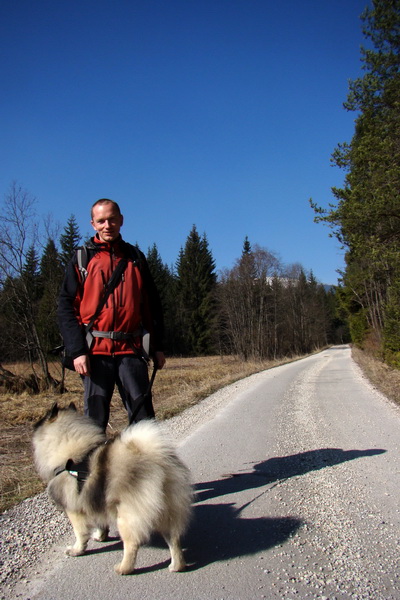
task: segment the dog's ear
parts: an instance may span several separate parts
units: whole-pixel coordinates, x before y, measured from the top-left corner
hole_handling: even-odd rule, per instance
[[[34,424],[33,428],[36,430],[47,421],[54,421],[57,417],[59,410],[58,405],[56,402],[39,421]]]
[[[69,405],[68,410],[73,410],[71,411],[77,412],[77,410],[76,406],[74,402],[71,402]]]
[[[54,403],[52,407],[48,413],[47,417],[49,421],[52,421],[56,419],[58,415],[59,409],[57,402],[55,403]]]

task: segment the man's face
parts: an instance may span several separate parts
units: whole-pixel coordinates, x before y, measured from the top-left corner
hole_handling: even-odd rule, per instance
[[[113,204],[109,203],[97,205],[93,208],[92,214],[93,214],[91,223],[101,241],[106,242],[113,242],[119,235],[121,227],[123,223],[123,216],[118,213]]]

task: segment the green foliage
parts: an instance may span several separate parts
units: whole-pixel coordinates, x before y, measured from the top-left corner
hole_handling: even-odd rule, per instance
[[[154,243],[152,247],[148,249],[147,260],[151,274],[159,291],[160,296],[164,309],[166,308],[166,300],[171,274],[167,266],[163,263],[156,244]]]
[[[165,330],[165,350],[169,355],[173,355],[179,352],[181,345],[181,339],[178,326],[177,295],[177,280],[173,271],[163,262],[155,242],[152,247],[148,249],[147,258],[149,268],[160,296],[164,314]]]
[[[361,309],[357,312],[353,313],[349,315],[349,326],[351,338],[353,343],[359,347],[362,348],[367,336],[369,330],[366,309]]]
[[[398,281],[388,289],[388,297],[385,309],[385,323],[383,333],[384,355],[387,362],[397,368],[400,368],[400,282]]]
[[[342,287],[336,287],[326,291],[324,302],[325,302],[327,318],[327,338],[329,344],[340,344],[349,343],[351,339],[348,322],[347,312],[343,307],[341,300]]]
[[[392,282],[398,280],[400,273],[400,163],[400,0],[374,0],[372,8],[367,8],[362,17],[364,24],[364,33],[372,47],[361,49],[365,72],[364,76],[350,83],[346,109],[358,112],[354,135],[350,144],[339,144],[333,155],[333,163],[346,171],[344,188],[332,188],[337,204],[331,204],[328,209],[323,209],[312,203],[318,221],[326,222],[337,237],[348,250],[346,257],[346,270],[343,276],[343,282],[353,341],[361,345],[372,332],[375,340],[382,340],[382,332],[387,331],[386,319],[390,318],[393,330],[393,311],[388,312],[389,301],[388,296]]]
[[[163,304],[166,326],[166,350],[168,354],[201,355],[220,353],[235,353],[246,359],[275,358],[312,351],[336,339],[335,334],[342,325],[335,295],[327,293],[312,274],[295,265],[285,270],[274,254],[256,245],[252,247],[246,236],[241,255],[232,270],[224,272],[217,283],[214,260],[205,235],[200,236],[194,225],[179,255],[175,271],[164,264],[155,244],[148,249],[147,260]],[[61,342],[55,316],[58,296],[64,273],[64,266],[80,239],[75,219],[71,216],[60,238],[61,253],[55,241],[49,237],[40,257],[38,253],[39,243],[33,243],[22,252],[17,244],[13,249],[16,257],[23,256],[18,268],[13,269],[11,274],[4,269],[0,298],[0,351],[3,359],[28,359],[33,363],[39,359],[50,385],[54,384],[48,374],[47,353]],[[6,234],[12,239],[11,228]],[[355,313],[360,307],[355,304]]]
[[[186,242],[185,248],[181,250],[177,264],[177,270],[178,284],[177,288],[179,305],[179,324],[181,329],[183,345],[182,349],[184,354],[201,355],[210,354],[213,350],[213,330],[216,322],[215,303],[216,278],[214,261],[210,252],[206,236],[200,237],[194,224]]]
[[[60,336],[56,316],[57,300],[64,274],[64,270],[61,264],[61,260],[54,240],[49,239],[43,253],[40,264],[40,278],[42,291],[38,306],[37,320],[38,324],[38,332],[44,349],[48,352],[60,344]]]
[[[251,251],[252,251],[250,242],[248,238],[248,236],[246,236],[243,244],[242,257],[246,256],[247,255],[251,255]]]
[[[75,216],[71,215],[67,222],[67,223],[61,236],[60,237],[60,242],[61,250],[60,255],[61,265],[65,268],[72,256],[74,251],[79,245],[81,240],[81,236],[77,222]]]
[[[33,245],[29,247],[24,265],[23,266],[21,277],[23,285],[25,286],[27,293],[32,301],[36,301],[40,293],[39,284],[39,273],[38,268],[39,262],[36,251],[35,247]]]

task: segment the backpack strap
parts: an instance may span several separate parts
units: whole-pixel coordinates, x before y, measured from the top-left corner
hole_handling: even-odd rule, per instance
[[[128,258],[133,261],[133,263],[141,269],[142,265],[142,258],[139,250],[138,247],[126,242],[124,242],[124,248],[125,256]]]
[[[115,270],[113,271],[111,276],[105,287],[104,294],[100,300],[95,312],[90,321],[85,327],[85,331],[88,332],[92,327],[96,319],[100,313],[107,300],[109,296],[117,285],[127,265],[127,259],[121,259],[118,264]]]
[[[88,249],[86,245],[84,245],[77,248],[76,253],[78,269],[81,276],[82,282],[84,284],[86,280],[88,274],[87,270],[87,266],[89,261],[88,254]]]
[[[93,243],[89,240],[86,245],[79,246],[76,250],[76,256],[78,269],[81,279],[82,286],[84,284],[87,278],[88,274],[87,267],[90,259],[89,255],[89,251],[98,250]],[[140,253],[137,247],[125,242],[125,249],[126,257],[132,260],[135,265],[141,269],[142,265],[142,261]]]

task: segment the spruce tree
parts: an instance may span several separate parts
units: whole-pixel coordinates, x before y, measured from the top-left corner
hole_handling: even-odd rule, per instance
[[[147,257],[148,265],[158,291],[162,305],[164,316],[165,331],[164,332],[164,347],[166,353],[172,355],[177,353],[180,345],[179,340],[179,329],[178,325],[176,295],[177,295],[176,286],[176,278],[172,270],[163,262],[155,242],[152,247],[148,249]]]
[[[46,246],[40,262],[40,268],[41,296],[38,308],[38,330],[44,348],[48,351],[56,347],[60,342],[60,336],[56,318],[57,300],[63,277],[63,270],[59,254],[56,247],[54,240],[49,239]]]
[[[250,255],[252,250],[250,242],[247,235],[246,236],[243,244],[242,257],[245,256]]]
[[[156,244],[154,243],[152,247],[148,249],[147,256],[146,256],[149,268],[157,288],[164,309],[165,311],[166,297],[169,281],[169,275],[170,275],[168,267],[164,264],[160,255]]]
[[[77,247],[81,240],[81,236],[77,222],[75,216],[71,215],[67,222],[63,232],[60,237],[60,242],[61,250],[60,255],[61,265],[65,268],[72,256],[74,251]]]
[[[342,300],[346,300],[353,341],[362,346],[367,337],[378,352],[385,352],[385,342],[392,336],[382,335],[385,330],[385,321],[390,318],[392,332],[394,316],[392,298],[398,295],[392,287],[400,277],[400,201],[398,192],[400,185],[400,79],[399,75],[400,59],[400,0],[373,0],[372,7],[367,9],[362,16],[365,36],[370,42],[370,47],[362,49],[364,76],[351,82],[345,109],[357,112],[354,135],[350,143],[340,144],[334,152],[333,163],[346,170],[345,187],[332,189],[337,203],[326,210],[312,204],[317,213],[317,219],[329,224],[346,249],[346,269],[343,275],[343,287]]]
[[[35,247],[31,245],[28,250],[25,261],[22,271],[22,282],[26,289],[26,292],[30,299],[33,303],[37,300],[40,294],[39,279],[39,261]]]
[[[214,329],[216,321],[216,277],[214,260],[208,246],[208,242],[205,234],[201,238],[194,224],[184,247],[180,252],[177,264],[178,286],[178,291],[180,306],[180,324],[184,343],[183,350],[186,354],[195,355],[206,355],[215,351]]]

